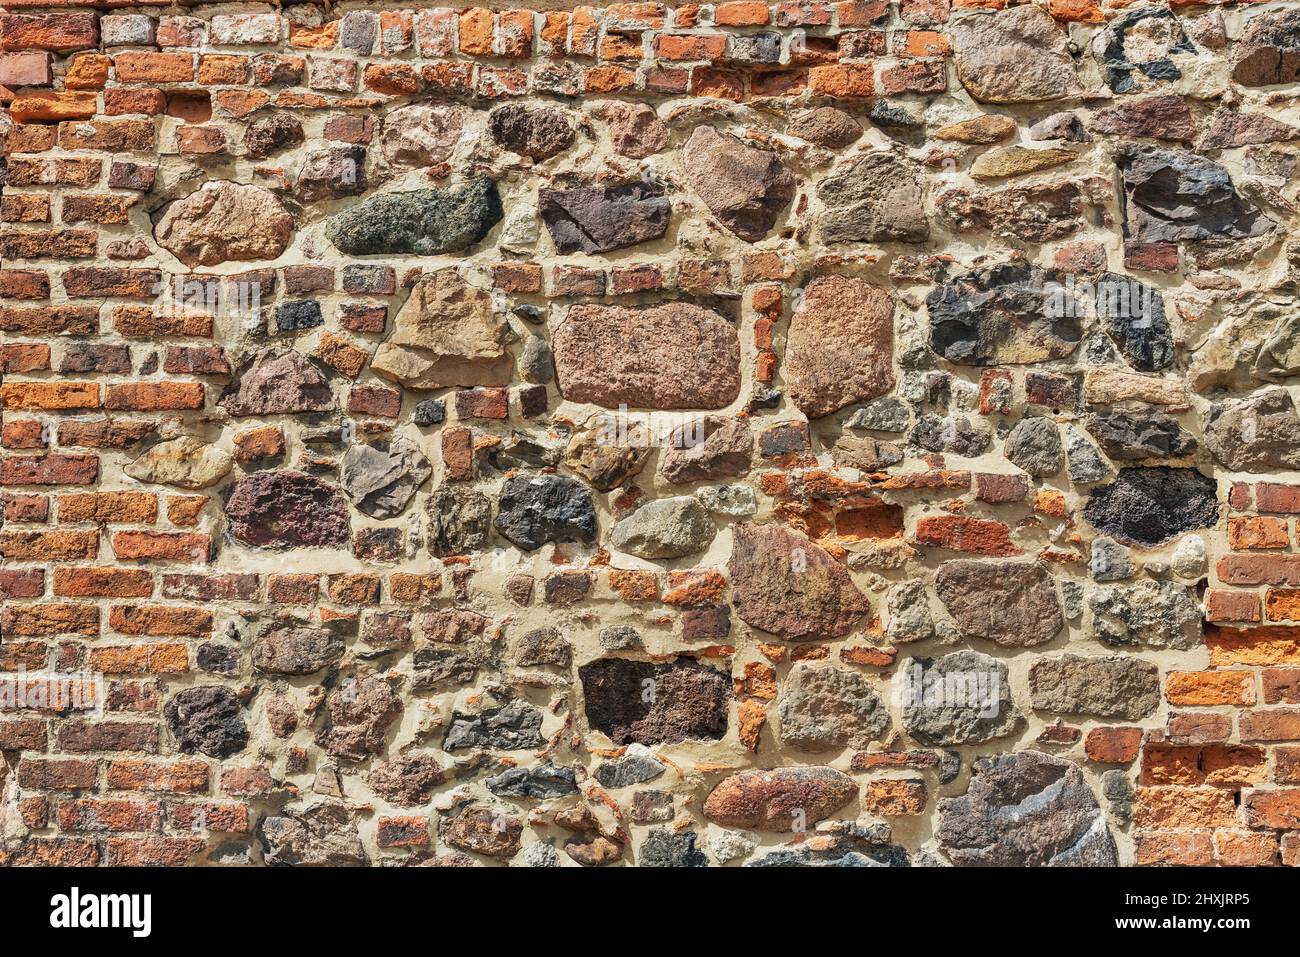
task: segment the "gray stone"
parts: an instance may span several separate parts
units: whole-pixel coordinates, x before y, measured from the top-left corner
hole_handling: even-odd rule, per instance
[[[497,514],[494,524],[497,530],[518,547],[532,552],[548,541],[558,542],[575,541],[587,544],[594,542],[597,534],[597,520],[589,488],[576,480],[560,476],[537,474],[513,476],[506,481],[500,494]]]
[[[559,254],[578,253],[603,253],[662,237],[667,230],[671,214],[671,204],[661,185],[653,182],[639,181],[612,186],[590,186],[564,190],[541,188],[538,193],[540,214]]]
[[[342,659],[346,649],[343,639],[327,629],[295,624],[270,625],[254,642],[252,653],[253,664],[260,671],[272,674],[307,675],[338,664]]]
[[[560,867],[559,853],[553,845],[537,842],[526,846],[523,850],[522,855],[519,859],[520,866],[533,868],[540,867]]]
[[[272,866],[345,867],[370,864],[360,837],[356,822],[342,804],[320,803],[303,807],[288,807],[264,818],[258,827],[258,835],[263,847],[265,863]]]
[[[723,864],[749,856],[757,845],[742,833],[737,831],[719,830],[710,834],[707,845],[710,853],[718,863]]]
[[[629,745],[622,756],[602,762],[595,770],[595,777],[600,784],[607,788],[623,788],[653,780],[661,775],[667,770],[667,766],[656,757],[650,749],[640,744],[634,743]]]
[[[752,489],[745,485],[724,485],[722,486],[708,486],[697,490],[696,496],[704,507],[712,513],[732,517],[745,517],[757,513],[757,499]]]
[[[364,146],[336,145],[310,151],[303,157],[295,183],[295,193],[300,202],[309,203],[324,199],[335,199],[364,193],[368,187],[366,171],[366,150]]]
[[[885,639],[891,644],[906,643],[934,638],[936,634],[934,621],[930,610],[928,592],[925,582],[919,579],[897,583],[889,591],[886,604],[888,619]]]
[[[1201,645],[1201,609],[1190,589],[1175,582],[1160,582],[1144,579],[1125,585],[1098,588],[1088,597],[1093,616],[1093,630],[1098,639],[1108,645],[1120,647],[1141,646],[1185,650]]]
[[[977,744],[1018,732],[1025,724],[1024,717],[1013,704],[1007,667],[999,660],[972,650],[961,650],[936,659],[911,659],[894,681],[901,682],[902,724],[908,734],[926,744],[940,746]]]
[[[430,554],[439,557],[463,555],[482,550],[487,544],[491,534],[492,507],[490,499],[483,493],[467,486],[444,484],[433,491],[426,505],[428,520],[428,546]]]
[[[414,408],[412,418],[417,426],[426,427],[442,423],[446,418],[445,404],[443,400],[433,399],[426,399],[417,403]]]
[[[1125,276],[1107,272],[1097,282],[1095,292],[1096,312],[1110,337],[1130,364],[1139,371],[1154,372],[1169,366],[1174,361],[1174,345],[1172,332],[1166,317],[1163,297],[1154,289]]]
[[[556,628],[547,627],[531,630],[522,635],[515,649],[515,659],[518,664],[525,667],[544,665],[567,667],[573,654],[571,645]]]
[[[374,195],[352,207],[333,216],[326,222],[325,235],[341,253],[352,255],[410,254],[427,256],[464,250],[482,240],[504,214],[494,181],[479,177],[461,186]]]
[[[844,424],[846,428],[872,430],[898,433],[906,430],[910,420],[908,406],[899,399],[887,397],[873,401],[855,410]]]
[[[1219,238],[1239,239],[1262,236],[1272,231],[1276,224],[1253,204],[1238,195],[1226,169],[1206,158],[1189,152],[1125,144],[1116,152],[1116,160],[1123,176],[1124,196],[1124,235],[1127,240],[1143,243],[1162,243]]]
[[[199,752],[213,758],[225,758],[242,751],[248,743],[249,736],[240,703],[234,692],[222,686],[198,686],[184,689],[173,696],[164,709],[164,716],[181,752],[189,753]]]
[[[824,207],[819,226],[821,238],[826,242],[924,242],[929,238],[930,229],[925,210],[925,192],[919,173],[914,165],[890,153],[877,152],[867,154],[847,169],[824,179],[817,185],[817,194]]]
[[[1062,447],[1057,426],[1052,420],[1044,417],[1025,418],[1016,425],[1008,435],[1004,444],[1004,454],[1008,460],[1032,476],[1041,477],[1053,475],[1059,471],[1062,463]]]
[[[1089,484],[1103,481],[1113,475],[1113,470],[1093,444],[1075,426],[1066,426],[1066,453],[1067,471],[1072,482],[1079,484]]]
[[[399,436],[386,443],[367,444],[355,443],[349,446],[341,462],[340,477],[345,492],[359,510],[374,518],[383,519],[395,517],[403,512],[418,489],[432,474],[432,465],[411,441]]]
[[[1160,7],[1142,7],[1120,12],[1094,40],[1094,54],[1102,66],[1106,83],[1114,93],[1126,93],[1157,83],[1173,82],[1184,77],[1178,63],[1191,64],[1197,52],[1183,29],[1181,20],[1171,9]]]
[[[1065,111],[1053,114],[1033,124],[1029,130],[1029,139],[1034,141],[1061,140],[1068,142],[1090,142],[1094,138],[1087,133],[1078,116],[1072,112]]]
[[[1030,647],[1050,641],[1062,628],[1063,622],[1058,598],[1051,574],[1037,562],[1001,562],[960,559],[947,562],[940,566],[936,578],[937,593],[964,637],[988,640],[1005,647]]]
[[[1032,707],[1036,710],[1064,714],[1092,715],[1133,721],[1149,716],[1160,705],[1160,669],[1153,663],[1127,656],[1091,656],[1064,655],[1056,658],[1040,658],[1029,669],[1029,683]]]
[[[1087,429],[1110,458],[1117,461],[1140,461],[1148,459],[1179,458],[1195,453],[1197,441],[1185,430],[1174,417],[1154,411],[1136,411],[1120,408],[1112,408],[1089,416],[1085,421]]]
[[[560,797],[578,792],[575,769],[556,766],[548,763],[532,768],[511,768],[486,780],[486,787],[498,797],[548,799]]]
[[[1098,582],[1120,581],[1133,577],[1135,570],[1129,549],[1109,538],[1100,537],[1092,541],[1089,562],[1089,571],[1094,580]]]
[[[746,241],[757,242],[768,234],[795,195],[795,180],[774,152],[749,146],[730,134],[720,133],[712,127],[701,125],[694,129],[683,150],[682,156],[683,166],[690,185],[709,209],[728,230]]]
[[[882,739],[891,722],[887,707],[870,683],[857,673],[834,668],[799,665],[786,677],[780,696],[779,718],[781,740],[798,751],[813,752],[837,750],[847,747],[863,750],[868,744]]]
[[[546,340],[539,336],[531,335],[526,337],[517,363],[520,376],[525,382],[540,384],[549,383],[554,377],[553,359],[550,347]]]
[[[959,80],[976,102],[1001,104],[1041,102],[1077,95],[1082,90],[1068,46],[1068,36],[1044,9],[1029,5],[994,12],[974,11],[948,24],[954,47],[954,60]]]
[[[673,484],[683,484],[742,476],[750,470],[754,442],[752,430],[746,420],[722,416],[705,416],[679,427],[670,433],[668,445],[660,454],[659,471],[664,480]]]
[[[935,833],[941,849],[957,866],[1118,866],[1119,860],[1116,845],[1096,798],[1075,763],[1033,751],[980,758],[973,763],[970,785],[964,795],[938,800],[939,823]]]
[[[521,701],[513,701],[501,707],[481,710],[478,714],[453,713],[443,743],[443,749],[448,752],[467,748],[507,751],[530,749],[540,747],[544,741],[541,732],[543,716],[540,710]]]
[[[1207,416],[1204,432],[1205,442],[1217,461],[1233,471],[1248,472],[1300,469],[1300,419],[1290,393],[1285,388],[1271,388],[1252,397],[1214,403]]]
[[[708,861],[704,853],[696,848],[696,833],[690,830],[677,832],[664,828],[654,828],[650,830],[640,848],[638,858],[639,865],[645,867],[708,867]]]
[[[618,650],[634,650],[642,647],[642,640],[640,634],[633,628],[629,626],[609,626],[601,630],[598,635],[598,642],[602,649],[611,651]]]
[[[275,320],[277,329],[283,332],[294,332],[318,327],[324,324],[324,318],[318,300],[300,300],[280,303],[276,308]]]
[[[649,559],[670,559],[683,557],[704,550],[716,535],[716,529],[707,511],[693,496],[676,496],[649,501],[613,526],[610,542],[615,549]]]
[[[944,417],[927,413],[919,418],[911,434],[911,442],[927,451],[953,454],[965,457],[977,457],[987,450],[992,438],[991,430],[987,426],[964,415]]]
[[[1097,529],[1124,543],[1151,546],[1165,542],[1183,532],[1214,527],[1219,521],[1220,507],[1217,497],[1217,482],[1193,469],[1161,467],[1122,468],[1114,482],[1092,489],[1083,511],[1084,518]]]

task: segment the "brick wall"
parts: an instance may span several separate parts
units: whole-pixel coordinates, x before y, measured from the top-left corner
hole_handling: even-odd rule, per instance
[[[1293,4],[957,3],[933,0],[470,8],[9,0],[0,5],[0,101],[6,160],[0,210],[0,599],[0,861],[7,864],[382,863],[647,865],[885,863],[1296,864],[1300,859],[1300,429],[1295,406],[1300,17]]]

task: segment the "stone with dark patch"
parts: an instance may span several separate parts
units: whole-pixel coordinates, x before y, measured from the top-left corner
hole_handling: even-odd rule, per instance
[[[497,530],[514,544],[528,551],[535,550],[547,541],[558,542],[575,541],[588,544],[594,541],[597,533],[597,521],[590,489],[582,483],[567,477],[542,474],[523,474],[508,478],[500,494],[494,524]]]
[[[260,671],[272,674],[295,675],[312,674],[337,664],[344,656],[345,646],[343,639],[327,629],[295,624],[279,624],[268,627],[254,642],[252,656],[254,666]]]
[[[558,253],[604,253],[658,238],[667,231],[672,209],[663,187],[655,183],[639,181],[613,186],[589,186],[562,190],[543,188],[538,193],[540,214]]]
[[[1135,467],[1121,469],[1114,482],[1092,489],[1083,511],[1084,518],[1097,529],[1127,544],[1155,546],[1187,531],[1213,527],[1219,522],[1220,508],[1217,498],[1217,481],[1193,469],[1165,467]]]
[[[249,735],[239,700],[231,689],[220,686],[200,686],[184,689],[173,696],[164,710],[164,716],[180,750],[187,753],[199,752],[213,758],[225,758],[242,751],[248,743]]]
[[[578,668],[583,690],[586,719],[591,728],[601,732],[618,745],[637,743],[648,745],[677,742],[688,739],[719,740],[727,733],[728,709],[732,695],[731,678],[722,672],[685,657],[669,662],[654,663],[613,658],[596,660]]]
[[[333,216],[326,222],[325,235],[341,253],[352,255],[412,254],[425,256],[462,251],[480,242],[504,214],[496,183],[479,177],[463,185],[439,189],[423,189],[410,192],[377,194]]]
[[[347,507],[338,489],[313,476],[290,470],[255,472],[238,480],[234,485],[225,507],[228,531],[232,538],[245,545],[275,549],[285,549],[311,547],[347,548],[350,537],[350,522]]]

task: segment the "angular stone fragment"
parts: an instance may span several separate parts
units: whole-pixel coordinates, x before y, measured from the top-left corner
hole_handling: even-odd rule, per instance
[[[317,743],[335,757],[358,761],[383,751],[388,727],[401,716],[403,708],[402,702],[386,681],[373,677],[359,680],[347,679],[327,695],[325,705],[326,720],[316,737]]]
[[[578,792],[575,769],[560,767],[547,763],[535,768],[512,768],[487,779],[485,784],[492,793],[500,797],[542,799],[551,799]]]
[[[765,237],[794,197],[795,183],[793,175],[783,166],[775,153],[750,146],[730,134],[720,133],[711,126],[696,126],[683,150],[683,165],[690,185],[724,226],[742,239],[755,242]]]
[[[990,145],[1011,137],[1017,129],[1016,121],[1010,117],[988,114],[982,114],[970,119],[946,125],[933,132],[933,136],[938,139],[976,145]]]
[[[1233,471],[1250,472],[1300,469],[1300,417],[1289,391],[1283,388],[1271,388],[1252,397],[1215,403],[1209,410],[1204,430],[1205,442],[1217,461]]]
[[[859,674],[837,668],[800,665],[789,673],[781,690],[779,711],[780,737],[787,746],[806,752],[837,750],[847,747],[863,749],[874,741],[881,740],[891,723],[887,706],[871,685]]]
[[[1206,158],[1189,152],[1124,144],[1115,154],[1124,182],[1124,237],[1130,241],[1142,243],[1169,243],[1183,240],[1238,239],[1262,236],[1272,231],[1276,224],[1252,203],[1238,195],[1226,169]]]
[[[665,481],[675,484],[684,484],[743,476],[749,471],[753,452],[753,433],[747,421],[735,417],[706,416],[678,427],[669,436],[668,445],[660,452],[659,472]]]
[[[1040,658],[1029,669],[1029,684],[1032,707],[1036,710],[1064,714],[1076,714],[1135,721],[1149,716],[1160,705],[1160,669],[1154,663],[1127,656],[1091,656],[1063,655],[1055,658]]]
[[[350,524],[347,507],[337,489],[312,476],[291,470],[255,472],[238,480],[234,485],[225,507],[228,531],[232,538],[245,545],[275,549],[310,547],[346,548],[349,542]]]
[[[454,819],[444,834],[444,840],[451,846],[497,858],[507,859],[513,857],[521,849],[522,825],[517,819],[500,811],[484,806],[474,806],[465,809]]]
[[[200,489],[214,485],[233,468],[233,456],[217,446],[205,443],[192,436],[183,436],[153,446],[124,468],[125,473],[141,482],[166,484],[188,489]]]
[[[238,184],[226,181],[208,181],[193,193],[169,205],[154,227],[154,236],[158,243],[188,266],[210,266],[232,261],[270,260],[278,257],[288,246],[294,231],[294,218],[273,193],[259,186]]]
[[[302,160],[294,187],[295,193],[300,202],[309,203],[324,199],[336,199],[364,193],[368,189],[366,171],[366,150],[363,146],[337,145],[308,152]]]
[[[915,166],[891,153],[875,152],[864,156],[847,169],[823,180],[817,185],[817,195],[825,207],[818,224],[824,242],[923,242],[929,237],[930,229],[924,206],[925,194],[921,178]]]
[[[1076,114],[1068,111],[1053,114],[1033,124],[1029,131],[1029,139],[1034,141],[1061,140],[1068,142],[1090,142],[1094,139],[1087,132]]]
[[[1243,86],[1256,87],[1296,82],[1300,77],[1300,11],[1292,9],[1270,10],[1250,19],[1235,47],[1232,66],[1232,79]]]
[[[671,216],[671,205],[661,185],[651,182],[640,181],[611,186],[590,186],[564,190],[541,188],[538,193],[540,214],[558,253],[603,253],[648,241],[665,235]]]
[[[248,731],[238,699],[231,689],[219,686],[198,686],[184,689],[171,698],[164,710],[164,716],[180,750],[187,753],[200,752],[210,757],[225,758],[242,751],[248,742]]]
[[[1214,527],[1219,520],[1220,508],[1217,498],[1217,482],[1193,469],[1162,467],[1122,468],[1115,481],[1092,490],[1083,512],[1085,519],[1097,529],[1125,543],[1147,546],[1160,544],[1186,531]]]
[[[438,785],[444,782],[446,775],[437,761],[431,755],[417,754],[403,757],[393,761],[377,764],[365,779],[369,788],[389,803],[403,807],[414,807],[428,803]]]
[[[978,759],[973,763],[971,780],[965,795],[939,799],[936,835],[941,849],[957,866],[1080,866],[1103,867],[1119,865],[1118,853],[1103,812],[1077,765],[1033,750]]]
[[[668,867],[672,868],[693,867],[708,867],[708,859],[696,846],[696,835],[694,831],[677,832],[663,827],[650,830],[640,848],[638,856],[638,865],[644,867]]]
[[[857,797],[857,786],[851,777],[829,767],[788,767],[767,771],[746,771],[731,775],[714,787],[703,805],[705,818],[724,826],[779,832],[801,830],[835,813]]]
[[[386,443],[366,444],[353,442],[343,456],[340,468],[340,478],[344,491],[360,511],[374,518],[385,519],[400,515],[419,488],[432,475],[432,465],[409,439],[399,436]]]
[[[217,403],[231,416],[260,416],[331,411],[337,406],[327,380],[321,370],[306,357],[292,349],[270,347],[259,350],[244,360],[235,371],[234,378]]]
[[[927,298],[932,348],[947,360],[961,364],[986,365],[1030,363],[1063,358],[1074,351],[1082,337],[1081,317],[1084,312],[1065,285],[1056,282],[1055,277],[1022,261],[982,268],[936,289]]]
[[[1055,474],[1060,468],[1062,461],[1062,448],[1058,430],[1053,420],[1043,417],[1025,418],[1016,425],[1008,435],[1004,445],[1004,453],[1008,460],[1032,476],[1041,477]]]
[[[1233,109],[1225,107],[1216,110],[1197,144],[1198,150],[1229,149],[1252,145],[1292,141],[1300,138],[1300,128],[1281,122],[1263,114],[1238,112]]]
[[[801,535],[780,526],[744,523],[733,526],[733,546],[728,568],[732,581],[732,601],[739,617],[747,623],[789,641],[829,640],[849,633],[869,610],[869,602],[853,583],[846,569],[821,547]]]
[[[659,118],[654,108],[648,105],[611,101],[604,106],[604,116],[608,124],[611,142],[616,152],[633,159],[641,159],[661,151],[668,144],[668,130]]]
[[[960,234],[987,231],[1004,240],[1043,243],[1061,239],[1077,231],[1084,220],[1086,194],[1074,181],[1036,183],[1028,186],[973,192],[963,189],[946,190],[938,196],[936,209]]]
[[[428,547],[431,555],[442,557],[467,554],[483,549],[490,539],[492,511],[491,500],[484,494],[470,487],[455,485],[443,485],[434,490],[426,506],[428,518]]]
[[[341,804],[319,803],[305,807],[287,807],[278,813],[265,817],[258,828],[266,863],[273,866],[343,867],[369,865],[355,820]]]
[[[540,161],[556,155],[571,146],[576,136],[572,123],[564,112],[557,109],[528,107],[522,104],[510,104],[493,110],[489,117],[488,126],[493,139],[500,145],[512,152]]]
[[[449,159],[463,130],[464,118],[461,110],[441,104],[411,104],[393,109],[383,114],[383,130],[380,140],[382,151],[389,163],[402,166],[421,167],[438,166]]]
[[[1175,582],[1159,582],[1144,579],[1128,584],[1099,587],[1089,595],[1089,604],[1093,614],[1093,629],[1097,638],[1107,645],[1122,647],[1141,646],[1185,650],[1201,644],[1201,610],[1190,589]]]
[[[732,689],[730,676],[689,658],[684,657],[666,662],[654,663],[614,658],[599,659],[579,667],[587,723],[594,730],[601,732],[617,745],[636,743],[647,745],[678,742],[686,739],[719,740],[726,734]]]
[[[325,235],[342,254],[357,255],[409,254],[427,256],[464,250],[482,240],[504,214],[495,182],[480,177],[461,186],[375,195],[331,217],[325,225]]]
[[[1089,127],[1093,132],[1129,137],[1143,137],[1190,143],[1195,136],[1196,124],[1184,97],[1175,95],[1162,95],[1129,101],[1099,112],[1092,117]]]
[[[1052,577],[1043,566],[1035,562],[1000,562],[963,559],[944,562],[936,575],[936,591],[964,637],[986,639],[1004,647],[1031,647],[1051,640],[1064,625],[1059,601]]]
[[[1108,334],[1132,366],[1142,372],[1155,372],[1168,366],[1174,361],[1174,345],[1172,332],[1166,316],[1163,297],[1154,289],[1125,276],[1107,272],[1098,279],[1095,289],[1095,310]]]
[[[255,640],[252,651],[253,665],[259,670],[271,674],[308,675],[337,664],[345,654],[345,644],[342,638],[327,629],[301,625],[285,624],[271,626]]]
[[[1086,428],[1110,458],[1119,461],[1138,461],[1154,458],[1177,458],[1192,454],[1197,448],[1196,440],[1171,416],[1152,411],[1142,412],[1113,408],[1089,416],[1086,420]]]
[[[797,407],[809,417],[822,417],[851,404],[879,397],[891,391],[896,383],[893,370],[893,337],[894,299],[887,290],[855,278],[828,276],[815,278],[805,287],[803,298],[793,316],[788,333],[784,369],[788,394]]]
[[[1072,162],[1079,156],[1074,151],[1065,149],[1033,149],[1016,146],[1008,146],[982,153],[971,166],[970,174],[974,179],[984,180],[1013,177],[1052,168]]]
[[[597,521],[590,490],[580,482],[566,477],[542,474],[530,475],[514,475],[505,482],[499,498],[495,527],[514,544],[528,551],[535,550],[548,541],[559,542],[574,541],[591,544],[597,535]]]
[[[609,788],[621,788],[647,782],[660,776],[667,770],[668,766],[656,758],[650,749],[641,744],[633,743],[627,747],[626,752],[620,757],[602,762],[595,770],[595,777],[602,786]]]
[[[517,664],[525,667],[543,665],[567,667],[572,657],[572,646],[555,628],[538,628],[525,633],[520,639],[515,648],[515,659]]]
[[[1078,94],[1081,88],[1068,47],[1068,37],[1044,9],[1026,4],[996,12],[972,13],[949,23],[958,78],[975,100],[984,103],[1010,104],[1048,101]]]
[[[305,140],[304,130],[298,119],[287,113],[277,113],[265,118],[255,121],[247,127],[243,140],[248,156],[257,159],[264,159],[281,150],[301,145]]]
[[[931,452],[948,453],[970,458],[980,456],[991,444],[992,432],[987,426],[964,415],[944,417],[927,413],[919,418],[911,434],[911,441],[921,448]]]
[[[507,319],[496,311],[489,293],[467,283],[455,268],[449,267],[421,275],[395,317],[391,335],[378,347],[370,367],[379,375],[413,389],[437,389],[446,387],[501,386],[510,383],[514,366],[506,348],[511,335]]]
[[[804,139],[830,149],[843,149],[860,139],[864,131],[860,123],[847,113],[834,107],[826,106],[810,110],[797,116],[786,128],[787,134]]]
[[[1113,470],[1100,453],[1076,427],[1066,426],[1066,448],[1067,470],[1072,482],[1085,484],[1103,481],[1113,474]]]
[[[895,695],[902,703],[902,722],[907,733],[926,744],[940,746],[952,746],[981,743],[1017,732],[1025,723],[1024,717],[1013,704],[1007,667],[999,660],[972,650],[961,650],[936,659],[912,659],[895,679]]]
[[[675,496],[647,502],[613,526],[609,543],[616,549],[648,559],[675,559],[704,550],[716,535],[716,529],[707,511],[693,496]]]
[[[677,302],[645,307],[628,307],[587,304],[573,306],[552,337],[559,391],[568,401],[593,403],[607,408],[630,407],[659,409],[722,408],[735,400],[740,392],[739,341],[735,328],[715,312],[692,304]]]
[[[512,701],[502,707],[484,710],[474,715],[454,714],[443,741],[443,750],[450,751],[467,748],[477,748],[508,751],[535,748],[542,745],[541,727],[543,716],[541,711],[521,701]]]
[[[620,434],[618,421],[612,416],[602,419],[603,413],[595,417],[593,426],[574,433],[565,449],[563,460],[565,465],[588,481],[598,491],[611,491],[641,472],[651,452],[651,435],[633,425]]]

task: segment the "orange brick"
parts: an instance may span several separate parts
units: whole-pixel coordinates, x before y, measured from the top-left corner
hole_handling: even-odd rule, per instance
[[[155,522],[158,514],[157,496],[149,493],[135,492],[89,492],[62,495],[57,498],[59,523],[93,522],[103,524],[115,523],[148,524]]]
[[[874,93],[874,81],[871,65],[826,65],[813,67],[809,74],[810,88],[815,95],[850,98],[869,97]]]
[[[186,82],[194,79],[194,56],[187,53],[135,52],[123,52],[115,56],[116,77],[119,82]]]
[[[1135,804],[1134,825],[1140,829],[1203,828],[1232,827],[1236,820],[1236,806],[1232,792],[1219,788],[1197,787],[1139,787]]]
[[[100,404],[98,384],[93,382],[61,381],[37,382],[7,382],[0,386],[0,403],[7,410],[32,410],[65,411],[97,408]]]
[[[1300,620],[1300,589],[1270,589],[1266,592],[1264,605],[1266,618],[1271,621],[1289,621]]]
[[[769,11],[766,3],[753,0],[736,0],[719,4],[715,9],[714,22],[720,26],[749,26],[764,25],[769,22]]]
[[[1256,549],[1286,549],[1290,544],[1286,520],[1268,516],[1255,516],[1251,517],[1231,517],[1228,521],[1229,544],[1235,550]]]
[[[1186,832],[1168,832],[1157,831],[1139,833],[1135,836],[1136,854],[1136,863],[1141,866],[1208,866],[1214,863],[1214,850],[1211,835],[1208,831]]]
[[[89,654],[89,664],[94,670],[109,674],[148,675],[185,673],[189,668],[188,650],[185,645],[172,643],[136,644],[125,646],[104,646],[92,648]]]
[[[1253,705],[1256,701],[1255,680],[1253,672],[1237,671],[1176,672],[1169,673],[1166,683],[1166,697],[1171,704],[1189,706],[1240,705]]]
[[[1222,866],[1270,866],[1277,863],[1279,852],[1279,841],[1277,835],[1245,831],[1217,831],[1214,836],[1219,862]]]
[[[53,594],[64,597],[150,597],[153,591],[153,574],[146,569],[119,568],[108,566],[98,566],[92,567],[59,565],[53,569]]]
[[[1143,735],[1142,729],[1135,727],[1105,727],[1091,729],[1085,740],[1085,750],[1089,759],[1101,763],[1128,764],[1136,759]]]
[[[194,793],[207,791],[210,785],[210,776],[207,763],[197,760],[180,760],[168,763],[133,760],[115,760],[110,763],[107,774],[107,787],[116,790],[149,793]]]
[[[459,48],[461,53],[474,56],[487,56],[492,55],[494,19],[492,11],[484,8],[470,8],[461,13],[459,19]]]

